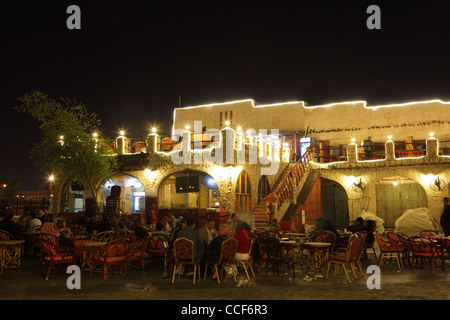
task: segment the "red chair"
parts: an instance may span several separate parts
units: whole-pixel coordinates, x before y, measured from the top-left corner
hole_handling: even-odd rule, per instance
[[[7,231],[3,230],[0,230],[0,241],[10,240],[14,238],[12,234]]]
[[[414,266],[421,266],[419,267],[431,266],[433,272],[437,266],[442,267],[442,270],[445,271],[444,248],[440,245],[437,245],[433,240],[423,237],[410,237],[411,244],[412,262],[412,269],[414,269]]]
[[[360,235],[356,234],[352,234],[349,239],[347,249],[345,253],[333,253],[329,255],[327,270],[326,279],[328,279],[329,271],[331,266],[334,265],[334,273],[335,277],[338,274],[340,266],[342,266],[346,276],[348,282],[351,282],[348,272],[349,267],[352,271],[355,279],[358,279],[356,272],[356,268],[354,264],[358,257],[358,255],[362,249],[362,244],[361,239],[363,239]]]
[[[50,274],[55,266],[60,264],[71,265],[75,264],[76,262],[75,256],[73,248],[65,246],[59,245],[58,238],[52,235],[48,234],[40,234],[39,241],[41,246],[42,254],[41,258],[43,262],[43,272],[46,276],[46,280],[48,280]]]
[[[194,271],[193,284],[195,285],[197,267],[198,269],[198,275],[200,279],[200,261],[194,259],[194,242],[186,238],[182,237],[175,240],[173,244],[173,248],[174,266],[173,271],[172,284],[174,284],[177,267],[179,267],[179,279],[181,275],[181,265],[194,265]]]
[[[380,257],[378,265],[383,266],[386,259],[390,259],[395,258],[400,271],[403,267],[402,254],[404,250],[404,246],[401,245],[401,243],[387,237],[386,235],[376,234],[376,240],[380,249]]]
[[[330,252],[331,252],[335,251],[336,241],[336,236],[333,232],[326,230],[318,230],[311,238],[311,242],[322,242],[331,243]]]
[[[207,268],[208,264],[214,265],[218,283],[220,284],[220,274],[218,271],[218,266],[222,266],[222,273],[225,266],[231,267],[233,270],[234,279],[236,282],[236,275],[237,271],[235,263],[235,258],[236,252],[238,245],[238,241],[233,238],[228,238],[222,242],[221,252],[218,262],[205,262],[205,270],[204,277],[206,280]]]
[[[423,230],[423,232],[422,230],[420,234],[422,238],[423,237],[430,239],[435,238],[438,234],[438,232],[434,230]]]
[[[397,243],[400,247],[403,247],[403,254],[402,252],[403,263],[408,262],[410,262],[411,248],[411,242],[409,238],[409,237],[402,233],[395,231],[397,232],[388,232],[386,233],[387,237],[391,239]]]
[[[128,239],[118,239],[110,241],[106,246],[97,249],[92,259],[93,265],[91,269],[91,275],[96,270],[99,265],[103,267],[101,271],[104,275],[104,280],[107,280],[108,276],[108,273],[118,273],[122,274],[124,269],[126,275],[127,272],[127,263]],[[120,267],[119,271],[112,271],[111,267],[118,266]]]
[[[145,257],[149,239],[150,235],[149,235],[145,237],[136,242],[131,242],[128,246],[128,250],[126,256],[127,261],[136,261],[139,263],[138,267],[144,270],[145,268]]]

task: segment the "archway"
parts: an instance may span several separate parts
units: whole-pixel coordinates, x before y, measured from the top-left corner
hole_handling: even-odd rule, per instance
[[[135,213],[145,213],[145,188],[139,179],[127,174],[119,173],[106,180],[101,187],[101,192],[100,199],[106,209],[107,216],[109,216],[115,213],[124,213],[128,214]]]
[[[341,227],[345,227],[349,225],[348,197],[346,191],[340,184],[335,181],[330,180],[321,178],[321,196],[322,218],[331,220],[335,226]]]
[[[270,185],[268,180],[266,176],[264,175],[262,175],[258,183],[258,202],[262,201],[271,191]]]
[[[427,196],[425,191],[421,185],[412,179],[396,176],[385,177],[378,180],[375,186],[376,193],[377,215],[385,221],[384,226],[389,228],[391,227],[395,227],[395,221],[408,209],[423,207],[427,207]]]
[[[252,209],[251,198],[251,189],[250,180],[247,172],[242,170],[237,179],[235,191],[235,212],[242,213],[250,213]]]
[[[201,171],[187,170],[175,173],[165,178],[159,187],[158,194],[158,209],[196,209],[205,211],[209,208],[219,208],[219,192],[217,183],[211,176]]]
[[[86,192],[83,184],[75,180],[69,180],[64,186],[61,193],[61,199],[59,207],[57,209],[58,213],[60,211],[72,213],[83,212],[86,210]]]

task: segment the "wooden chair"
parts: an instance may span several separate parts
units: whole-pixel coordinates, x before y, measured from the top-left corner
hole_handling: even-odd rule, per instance
[[[7,231],[3,230],[0,230],[0,241],[9,240],[10,240],[14,239],[13,235]]]
[[[441,246],[436,244],[433,240],[423,237],[410,237],[411,245],[412,263],[411,267],[413,271],[415,266],[425,267],[426,266],[431,266],[433,273],[436,266],[442,267],[442,270],[445,271],[444,248]],[[439,265],[435,263],[439,261]],[[429,261],[429,263],[425,262]]]
[[[366,275],[365,274],[362,269],[361,259],[363,254],[367,233],[368,232],[362,231],[360,232],[356,232],[356,233],[359,237],[359,247],[357,255],[355,261],[351,263],[356,263],[362,276]]]
[[[334,275],[337,276],[340,266],[342,266],[346,276],[348,282],[351,282],[348,272],[349,267],[352,271],[356,280],[357,278],[356,269],[354,265],[354,261],[358,258],[358,254],[362,247],[361,242],[361,236],[357,234],[352,234],[349,239],[347,249],[345,253],[333,253],[329,255],[327,270],[326,279],[328,279],[329,271],[331,266],[334,265]]]
[[[108,273],[118,273],[122,274],[124,269],[126,275],[127,273],[127,263],[128,239],[117,239],[111,241],[105,246],[100,248],[96,248],[96,252],[94,254],[92,259],[93,265],[91,269],[91,276],[93,272],[97,272],[97,267],[100,265],[103,269],[99,272],[102,272],[104,276],[104,280],[107,280],[108,276]],[[119,271],[112,271],[111,267],[119,265]]]
[[[391,239],[397,243],[402,247],[404,248],[403,252],[402,253],[402,257],[403,263],[409,262],[412,260],[410,259],[411,253],[411,243],[410,238],[406,235],[400,232],[394,231],[396,232],[386,232],[387,237]]]
[[[114,232],[115,231],[103,231],[93,236],[93,240],[95,241],[102,242],[109,242],[113,240]]]
[[[366,238],[363,250],[363,254],[365,258],[368,258],[368,249],[371,249],[374,256],[375,256],[375,260],[378,260],[377,255],[376,253],[374,243],[375,245],[375,240],[374,231],[368,231],[366,234]]]
[[[293,258],[288,258],[284,257],[280,241],[279,239],[273,237],[269,237],[264,241],[264,245],[266,258],[266,269],[265,276],[266,278],[270,265],[272,268],[272,270],[276,269],[278,276],[281,271],[281,279],[283,279],[285,269],[286,265],[292,268],[293,276],[295,279],[295,262]]]
[[[434,230],[423,230],[424,231],[421,231],[420,235],[422,236],[420,237],[430,238],[428,239],[435,238],[438,234],[438,232]]]
[[[128,244],[128,250],[126,255],[127,261],[136,261],[140,264],[137,266],[143,270],[145,269],[145,257],[150,235],[149,235],[145,237],[136,242],[132,242]],[[125,239],[123,238],[118,238],[121,239]]]
[[[177,267],[179,267],[179,271],[178,278],[180,278],[181,274],[181,265],[194,265],[194,271],[193,284],[195,284],[197,267],[198,269],[198,275],[200,279],[200,264],[199,266],[200,261],[195,260],[194,255],[194,242],[186,238],[182,237],[175,240],[173,244],[173,249],[174,265],[173,270],[172,285],[175,280],[175,276]]]
[[[383,266],[386,259],[390,259],[395,258],[400,271],[403,267],[402,255],[404,248],[401,243],[388,238],[386,235],[378,234],[378,232],[375,236],[378,245],[380,249],[380,257],[378,265]]]
[[[48,280],[50,274],[55,266],[60,264],[71,265],[76,263],[75,255],[73,248],[65,246],[59,245],[58,238],[50,234],[41,234],[39,237],[39,241],[41,246],[42,254],[41,259],[43,262],[43,268],[42,273],[46,275],[46,280]]]
[[[253,251],[254,245],[257,240],[256,238],[252,238],[250,243],[249,254],[246,260],[236,260],[236,265],[238,266],[242,266],[244,269],[248,280],[250,280],[250,277],[247,268],[249,267],[252,273],[253,277],[255,277],[254,271],[253,270],[252,263],[250,263],[253,257]]]
[[[218,266],[222,266],[222,274],[225,266],[232,267],[233,271],[234,280],[236,281],[236,272],[235,258],[236,252],[238,245],[238,241],[233,238],[228,238],[222,242],[221,247],[221,251],[220,256],[218,262],[205,262],[205,268],[204,277],[206,280],[207,268],[208,265],[213,265],[215,269],[217,276],[217,280],[220,285],[220,274],[218,271]]]

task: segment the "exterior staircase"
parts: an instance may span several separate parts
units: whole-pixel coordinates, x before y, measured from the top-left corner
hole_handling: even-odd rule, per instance
[[[258,203],[258,204],[253,210],[252,215],[254,219],[255,223],[255,229],[260,230],[264,230],[268,226],[269,218],[268,209],[266,203],[267,202],[263,200]]]
[[[252,214],[255,224],[255,229],[260,230],[264,230],[267,228],[269,220],[269,216],[268,211],[267,204],[265,200],[260,200],[257,206],[253,208]],[[286,164],[283,170],[276,181],[273,185],[276,186],[280,183],[289,172],[292,167],[294,164],[290,163]]]
[[[279,177],[270,194],[265,199],[266,212],[267,212],[267,202],[269,201],[274,205],[273,212],[275,218],[280,221],[284,218],[286,213],[295,206],[297,205],[297,199],[306,183],[309,175],[309,162],[311,158],[311,150],[309,147],[304,155],[294,164],[288,165]],[[267,217],[268,219],[268,214],[266,213]]]

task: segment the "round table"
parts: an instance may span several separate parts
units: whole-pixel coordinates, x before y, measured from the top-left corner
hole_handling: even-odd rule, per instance
[[[82,243],[83,247],[83,258],[82,269],[85,270],[90,270],[92,267],[92,259],[96,248],[100,248],[105,246],[109,243],[108,242],[96,241],[87,241]],[[86,264],[89,268],[85,268]]]
[[[322,242],[307,242],[303,244],[304,248],[307,249],[308,255],[308,262],[307,267],[312,266],[313,266],[315,270],[319,270],[321,268],[322,264],[327,262],[329,253],[328,251],[329,247],[333,244],[330,243]]]
[[[4,240],[0,242],[0,249],[1,269],[1,273],[3,273],[3,270],[7,268],[16,268],[21,269],[21,260],[20,260],[22,252],[22,246],[25,240]]]

